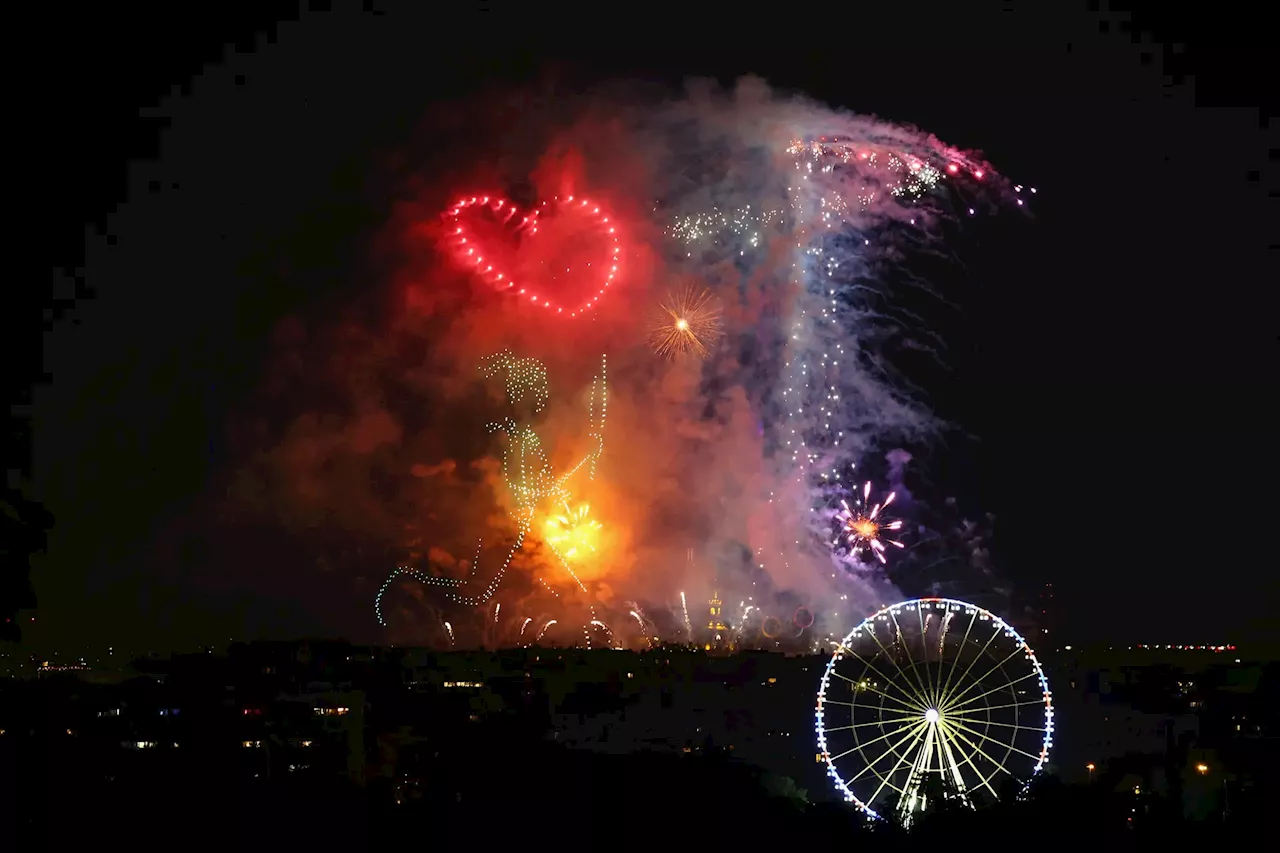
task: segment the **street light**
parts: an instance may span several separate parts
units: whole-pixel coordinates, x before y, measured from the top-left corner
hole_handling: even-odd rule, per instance
[[[1204,763],[1197,763],[1196,768],[1197,772],[1202,775],[1206,775],[1208,773],[1209,769],[1208,765]]]
[[[1091,762],[1086,765],[1088,773],[1088,779],[1091,784],[1093,771],[1097,768],[1094,763]]]

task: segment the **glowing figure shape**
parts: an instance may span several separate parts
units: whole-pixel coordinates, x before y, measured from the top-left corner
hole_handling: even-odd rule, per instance
[[[677,295],[670,295],[661,305],[655,317],[650,333],[650,343],[656,354],[669,358],[688,355],[706,358],[711,348],[722,333],[720,310],[710,291],[688,288]]]
[[[541,413],[546,406],[549,396],[549,387],[545,366],[538,360],[531,358],[517,358],[508,350],[487,357],[480,368],[485,378],[491,379],[505,371],[508,402],[516,406],[528,397],[532,397],[535,413]]]
[[[533,525],[537,506],[544,500],[567,502],[569,496],[564,484],[585,465],[592,477],[603,448],[603,434],[607,411],[606,361],[602,355],[600,374],[593,380],[589,406],[590,435],[595,447],[572,468],[556,477],[537,433],[528,425],[521,425],[509,417],[488,425],[489,432],[503,432],[508,440],[502,461],[503,477],[515,501],[512,516],[517,525],[516,538],[498,570],[483,588],[470,593],[463,593],[462,588],[476,577],[482,543],[478,542],[469,577],[465,580],[430,576],[413,567],[399,566],[381,586],[375,598],[375,615],[379,624],[387,626],[383,611],[383,599],[395,578],[405,575],[427,586],[444,588],[446,597],[453,602],[470,606],[482,606],[496,593],[515,555],[523,545]],[[530,399],[536,412],[542,411],[549,399],[545,367],[534,359],[514,357],[508,350],[489,356],[480,367],[486,378],[494,378],[505,371],[508,402],[512,407]],[[569,566],[562,553],[553,547],[568,572],[585,592],[585,587]]]
[[[841,501],[842,510],[837,516],[841,523],[842,531],[854,557],[859,556],[865,547],[885,564],[885,543],[901,548],[905,547],[902,542],[884,537],[884,532],[900,530],[903,522],[887,518],[884,511],[894,500],[897,494],[891,492],[883,503],[879,503],[867,508],[870,501],[871,483],[867,482],[864,486],[861,499],[856,499],[852,509],[846,501]]]
[[[564,512],[549,519],[545,527],[545,538],[548,544],[567,560],[584,558],[588,552],[595,553],[601,524],[590,517],[590,507],[585,502],[572,509],[566,499],[562,504]]]
[[[826,666],[817,696],[815,723],[818,753],[836,790],[848,801],[875,819],[886,816],[883,810],[894,810],[899,823],[909,826],[917,815],[941,798],[970,808],[1000,800],[1002,787],[1010,778],[1024,785],[1045,766],[1055,732],[1052,697],[1044,671],[1025,639],[1003,619],[979,607],[953,599],[929,598],[906,601],[883,609],[866,618],[843,638]]]

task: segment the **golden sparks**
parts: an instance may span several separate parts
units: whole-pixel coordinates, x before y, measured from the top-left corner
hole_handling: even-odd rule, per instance
[[[721,314],[716,300],[708,290],[689,287],[675,295],[669,295],[656,314],[651,330],[650,343],[656,354],[669,358],[690,355],[705,359],[722,333]]]

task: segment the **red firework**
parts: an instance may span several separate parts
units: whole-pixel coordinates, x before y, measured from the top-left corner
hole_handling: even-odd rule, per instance
[[[619,276],[621,246],[615,223],[594,201],[574,196],[558,197],[527,212],[499,196],[473,196],[461,200],[445,212],[446,242],[456,260],[492,287],[508,293],[545,314],[568,318],[582,317],[596,308]]]

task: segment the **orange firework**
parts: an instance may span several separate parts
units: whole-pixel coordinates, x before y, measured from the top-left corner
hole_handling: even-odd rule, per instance
[[[708,290],[689,287],[677,295],[669,295],[656,314],[650,333],[650,344],[658,355],[670,358],[691,354],[701,358],[707,357],[711,347],[722,333],[720,310],[714,298]]]
[[[885,518],[884,510],[894,501],[896,494],[891,492],[885,501],[868,508],[870,501],[871,485],[869,481],[863,487],[861,499],[855,499],[855,506],[851,509],[846,501],[841,502],[843,510],[837,516],[853,556],[859,556],[863,548],[868,548],[881,563],[886,563],[884,543],[900,548],[904,547],[902,542],[883,536],[884,531],[896,531],[902,528],[902,521]]]
[[[571,509],[567,500],[563,504],[564,513],[553,516],[545,523],[545,541],[566,560],[583,559],[589,551],[594,554],[601,524],[590,517],[590,507],[585,503]]]

